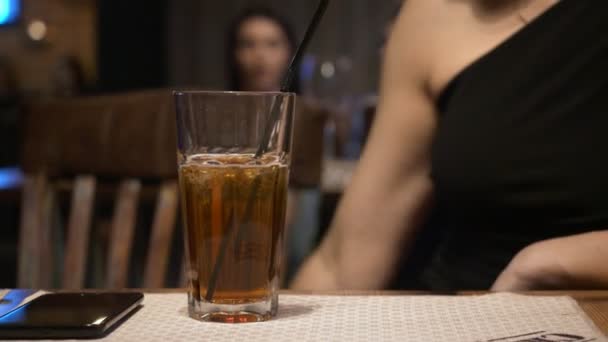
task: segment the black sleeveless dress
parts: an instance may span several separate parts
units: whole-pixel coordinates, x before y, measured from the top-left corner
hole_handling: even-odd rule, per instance
[[[487,289],[518,251],[537,241],[608,228],[608,0],[562,0],[539,17],[487,54],[468,67],[448,85],[438,104],[441,117],[432,154],[432,177],[437,192],[433,226],[439,226],[446,234],[421,279],[431,288],[437,290],[468,289]]]

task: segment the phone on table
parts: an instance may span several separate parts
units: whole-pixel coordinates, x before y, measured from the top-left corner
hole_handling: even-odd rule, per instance
[[[143,299],[143,293],[49,293],[41,296],[0,316],[0,339],[62,339],[95,338],[103,337],[121,323],[123,319],[139,307]]]

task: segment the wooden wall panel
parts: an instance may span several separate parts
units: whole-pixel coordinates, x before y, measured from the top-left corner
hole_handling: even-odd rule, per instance
[[[49,92],[51,73],[59,57],[68,55],[75,56],[82,63],[88,84],[96,79],[96,0],[23,0],[22,19],[18,24],[0,28],[0,56],[8,59],[15,67],[20,86],[26,93],[36,95],[43,95]],[[48,44],[33,44],[27,40],[25,31],[27,22],[38,19],[45,21],[48,25]]]

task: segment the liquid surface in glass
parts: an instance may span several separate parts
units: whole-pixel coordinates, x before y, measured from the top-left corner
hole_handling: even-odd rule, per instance
[[[183,215],[187,237],[188,279],[192,297],[197,301],[205,301],[213,272],[219,257],[222,243],[228,244],[220,266],[211,302],[218,304],[244,304],[267,300],[278,284],[282,244],[282,234],[285,218],[285,209],[287,197],[288,167],[276,157],[270,156],[255,160],[252,155],[201,155],[190,156],[179,168],[179,175]]]

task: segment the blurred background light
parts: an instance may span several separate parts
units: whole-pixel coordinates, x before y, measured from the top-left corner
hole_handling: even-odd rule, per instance
[[[4,25],[9,24],[16,22],[19,18],[20,14],[20,0],[0,0],[0,25]]]
[[[41,41],[45,39],[47,34],[47,27],[46,23],[40,20],[33,20],[28,24],[27,29],[27,33],[29,38],[35,41]]]

